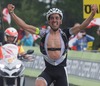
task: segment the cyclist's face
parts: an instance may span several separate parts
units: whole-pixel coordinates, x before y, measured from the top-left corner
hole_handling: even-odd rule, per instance
[[[50,17],[48,21],[48,23],[54,31],[57,31],[62,23],[62,20],[59,14],[55,13],[55,14],[50,15]]]

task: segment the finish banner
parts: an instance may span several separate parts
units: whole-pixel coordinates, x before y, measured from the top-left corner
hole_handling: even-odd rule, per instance
[[[83,0],[83,18],[88,18],[91,13],[91,5],[93,4],[97,4],[98,8],[97,12],[94,18],[100,18],[100,0]]]

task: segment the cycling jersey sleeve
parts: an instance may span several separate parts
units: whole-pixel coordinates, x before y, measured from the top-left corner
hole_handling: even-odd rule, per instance
[[[63,29],[63,31],[66,35],[68,38],[69,39],[72,34],[71,35],[72,31],[71,33],[71,28],[66,28],[68,29]]]
[[[47,30],[45,29],[41,30],[40,29],[40,34],[38,34],[42,37],[45,35]]]

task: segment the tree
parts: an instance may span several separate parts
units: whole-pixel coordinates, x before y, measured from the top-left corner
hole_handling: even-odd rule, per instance
[[[58,4],[57,2],[57,7],[59,8],[63,11],[64,15],[63,23],[62,27],[66,28],[67,26],[70,27],[72,26],[77,22],[81,23],[83,20],[83,4],[82,6],[83,2],[82,0],[72,0],[74,1],[70,0],[59,0]]]
[[[47,4],[42,2],[40,2],[37,0],[20,0],[22,1],[15,0],[11,1],[13,0],[4,0],[2,1],[6,4],[3,4],[3,6],[7,6],[8,3],[11,3],[15,5],[16,7],[16,11],[15,9],[16,14],[26,21],[28,24],[32,24],[37,26],[41,26],[41,25],[45,24],[46,20],[45,16],[44,15],[47,11],[48,9],[46,7]],[[63,23],[62,27],[65,28],[68,26],[68,27],[74,25],[74,23],[79,22],[81,23],[82,19],[83,20],[82,16],[83,18],[82,11],[83,13],[82,8],[83,8],[82,5],[82,0],[72,0],[74,1],[68,0],[57,0],[57,2],[54,6],[53,4],[53,7],[57,7],[61,9],[63,11],[64,15]],[[12,24],[14,24],[13,21]]]

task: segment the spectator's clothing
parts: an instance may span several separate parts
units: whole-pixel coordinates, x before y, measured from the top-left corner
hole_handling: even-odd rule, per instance
[[[32,34],[28,34],[30,35],[28,37],[24,36],[21,41],[21,44],[24,46],[33,46],[34,39],[33,38]]]
[[[76,42],[77,38],[77,36],[72,35],[70,38],[68,43],[69,49],[74,50],[76,50],[76,46],[73,46],[73,43]]]
[[[93,43],[93,50],[99,50],[100,52],[100,36],[96,35],[95,37],[96,37]]]
[[[24,31],[25,30],[20,30],[19,28],[18,33],[18,40],[21,40],[25,34]]]
[[[17,42],[19,45],[22,38],[23,38],[25,34],[24,31],[24,30],[19,29],[18,32],[18,37]]]
[[[78,51],[79,51],[87,49],[88,42],[93,41],[94,41],[94,37],[93,37],[89,35],[86,35],[80,39],[77,39],[73,44],[74,47],[75,45]]]

